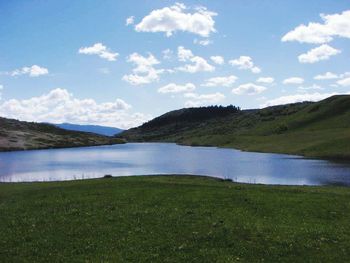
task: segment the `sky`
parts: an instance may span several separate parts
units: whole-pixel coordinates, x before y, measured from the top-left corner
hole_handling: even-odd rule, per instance
[[[152,0],[143,1],[91,0],[22,0],[10,1],[0,0],[0,116],[27,121],[107,125],[125,129],[136,126],[168,111],[186,107],[213,105],[235,105],[245,109],[304,101],[317,101],[336,94],[346,94],[350,92],[350,2],[346,0],[283,0],[168,1]]]

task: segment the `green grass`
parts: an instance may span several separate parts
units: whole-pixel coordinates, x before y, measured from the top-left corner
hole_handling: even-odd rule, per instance
[[[350,160],[350,95],[334,96],[316,103],[309,102],[276,106],[258,110],[243,111],[223,117],[211,118],[200,121],[174,121],[165,125],[159,125],[157,121],[152,126],[152,121],[146,125],[126,131],[119,135],[129,141],[158,141],[175,142],[179,144],[230,147],[249,151],[272,152],[279,153],[298,154],[310,157],[341,159]],[[158,118],[159,119],[172,117],[173,120],[183,110],[168,113]]]
[[[271,186],[238,184],[204,177],[178,176],[147,176],[143,177],[127,177],[65,182],[0,184],[0,262],[215,262],[348,262],[350,255],[350,189],[342,187],[317,187]]]

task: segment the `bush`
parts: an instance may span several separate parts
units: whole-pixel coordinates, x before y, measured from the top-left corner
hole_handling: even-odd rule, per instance
[[[283,124],[280,124],[275,130],[276,133],[279,134],[286,132],[288,129],[287,125]]]

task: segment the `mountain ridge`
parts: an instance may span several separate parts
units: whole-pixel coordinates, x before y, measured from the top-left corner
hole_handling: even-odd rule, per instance
[[[114,127],[98,125],[86,125],[67,123],[62,123],[58,124],[51,124],[66,130],[77,131],[85,132],[89,132],[106,136],[114,136],[120,133],[125,130]]]
[[[128,141],[171,142],[188,145],[228,147],[249,151],[268,152],[294,154],[310,157],[350,160],[350,95],[336,95],[318,102],[305,102],[267,107],[262,109],[240,110],[229,115],[206,119],[199,121],[175,121],[161,126],[152,120],[138,127],[123,132],[117,136]],[[184,111],[190,111],[194,108],[189,108],[169,112],[158,117],[156,119],[168,118]]]

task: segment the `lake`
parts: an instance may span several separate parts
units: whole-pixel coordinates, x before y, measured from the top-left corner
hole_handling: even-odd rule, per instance
[[[0,153],[0,182],[9,182],[54,181],[95,178],[102,177],[107,174],[115,176],[162,174],[186,174],[203,175],[224,178],[229,178],[237,182],[271,184],[298,185],[350,185],[350,164],[336,163],[330,161],[307,159],[297,156],[278,154],[243,152],[238,150],[212,147],[200,147],[182,146],[170,143],[128,143],[119,145],[75,148],[6,152]]]

